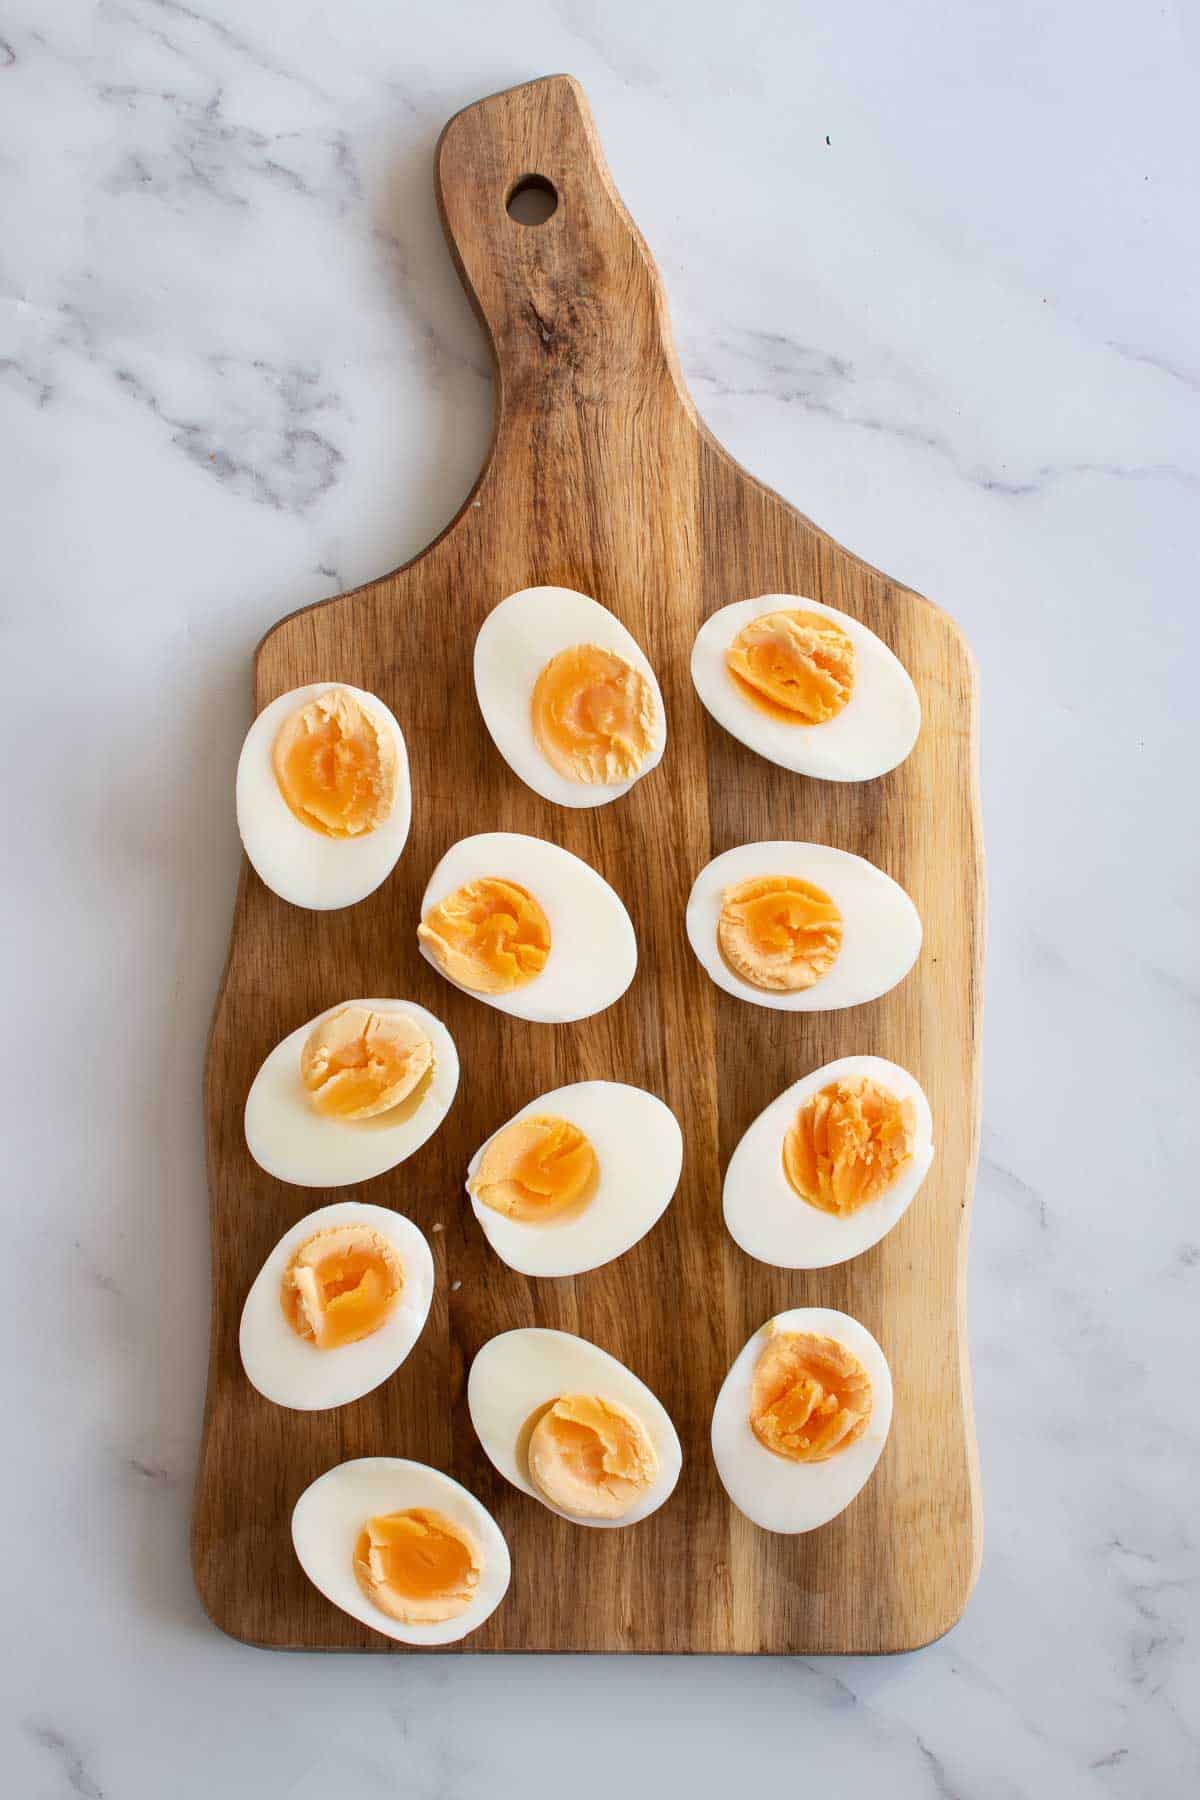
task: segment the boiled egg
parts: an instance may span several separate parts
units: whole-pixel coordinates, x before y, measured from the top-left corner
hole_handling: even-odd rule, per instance
[[[405,739],[396,718],[377,696],[340,683],[318,683],[292,690],[267,705],[252,724],[243,745],[235,780],[238,828],[248,858],[263,882],[285,901],[313,910],[331,910],[354,904],[375,890],[393,869],[407,841],[411,815],[411,792]]]
[[[896,1064],[875,1056],[850,1056],[825,1065],[791,1085],[765,1109],[743,1135],[730,1160],[724,1183],[723,1212],[730,1235],[750,1256],[780,1268],[818,1269],[842,1263],[873,1246],[899,1221],[923,1183],[934,1157],[929,1101],[913,1076]]]
[[[259,1069],[247,1097],[244,1120],[247,1145],[255,1161],[270,1174],[295,1185],[328,1188],[362,1182],[393,1168],[419,1149],[442,1122],[456,1094],[460,1069],[454,1042],[442,1022],[414,1002],[392,999],[364,999],[340,1003],[298,1028],[272,1050]]]
[[[511,1267],[528,1276],[570,1276],[602,1266],[630,1249],[663,1215],[676,1188],[682,1166],[683,1136],[674,1114],[659,1098],[638,1087],[597,1079],[576,1083],[537,1096],[495,1133],[471,1158],[466,1186],[474,1214],[495,1252]]]
[[[807,598],[775,594],[726,605],[706,620],[695,639],[691,673],[699,698],[718,724],[760,756],[787,769],[830,781],[858,781],[880,776],[901,763],[913,748],[920,728],[921,706],[909,673],[882,640],[852,616]]]
[[[893,879],[862,857],[825,845],[788,841],[771,841],[738,846],[713,859],[696,877],[686,908],[686,928],[693,951],[712,980],[726,992],[759,1006],[792,1011],[827,1010],[860,1004],[885,994],[909,972],[921,948],[922,928],[919,914],[907,894]]]
[[[712,1418],[712,1450],[719,1476],[734,1505],[753,1523],[774,1533],[795,1534],[815,1529],[841,1513],[861,1490],[876,1466],[891,1424],[893,1397],[889,1367],[879,1344],[859,1322],[838,1310],[801,1307],[776,1316],[755,1333],[736,1358],[719,1393]]]
[[[426,1322],[434,1286],[434,1263],[426,1240],[415,1223],[386,1208],[348,1200],[316,1210],[290,1228],[269,1255],[249,1291],[241,1318],[238,1347],[250,1383],[271,1402],[297,1410],[319,1410],[344,1405],[375,1389],[403,1363],[418,1340]]]
[[[302,1570],[315,1587],[343,1612],[392,1639],[412,1645],[438,1646],[456,1642],[480,1627],[503,1600],[510,1580],[510,1557],[504,1536],[484,1506],[454,1479],[427,1465],[401,1458],[378,1456],[343,1462],[317,1478],[300,1495],[292,1515],[292,1540]]]
[[[631,1525],[660,1508],[674,1488],[683,1462],[680,1443],[668,1414],[649,1388],[618,1360],[587,1340],[556,1330],[525,1328],[502,1333],[483,1346],[470,1368],[467,1395],[472,1424],[488,1457],[508,1482],[564,1518],[586,1526],[608,1528]]]
[[[656,676],[639,645],[613,613],[592,598],[564,587],[535,587],[512,594],[495,606],[479,630],[474,651],[474,684],[484,721],[503,758],[526,785],[548,800],[567,807],[596,807],[618,798],[659,763],[666,744],[665,712]]]
[[[434,871],[422,900],[418,940],[422,955],[455,986],[499,1010],[531,1021],[566,1022],[589,1016],[613,1004],[630,984],[637,966],[637,943],[628,912],[610,885],[584,861],[556,845],[535,837],[499,832],[476,835],[459,841],[444,855]]]

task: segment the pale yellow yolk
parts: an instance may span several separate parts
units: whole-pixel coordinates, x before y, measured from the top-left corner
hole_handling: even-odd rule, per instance
[[[273,766],[279,789],[290,810],[303,824],[324,835],[340,838],[361,836],[375,829],[389,817],[394,802],[399,759],[392,733],[344,689],[334,688],[290,714],[280,729],[273,745]]]
[[[860,1076],[833,1082],[813,1095],[799,1110],[783,1144],[783,1168],[790,1185],[807,1202],[825,1212],[846,1216],[886,1192],[911,1157],[917,1120],[912,1100],[901,1100],[869,1078]]]
[[[872,1393],[869,1377],[854,1355],[833,1338],[813,1334],[781,1332],[773,1335],[757,1362],[752,1380],[749,1422],[757,1439],[769,1450],[789,1460],[808,1463],[825,1461],[860,1438],[871,1417]]]
[[[592,1197],[598,1178],[598,1159],[589,1138],[575,1125],[559,1117],[537,1115],[517,1120],[500,1131],[484,1150],[478,1169],[468,1184],[470,1193],[483,1204],[511,1218],[528,1221],[543,1221],[584,1205]]]
[[[657,720],[654,693],[644,675],[615,653],[590,645],[577,645],[559,652],[543,667],[535,683],[531,701],[531,721],[535,739],[550,765],[569,780],[585,783],[611,783],[631,779],[641,769],[651,751]]]
[[[615,1518],[623,1517],[648,1490],[658,1471],[658,1456],[641,1422],[614,1403],[593,1395],[560,1396],[539,1416],[528,1439],[527,1460],[530,1478],[543,1495],[562,1510],[582,1517]]]
[[[791,876],[762,876],[725,889],[717,931],[719,948],[726,962],[738,974],[757,987],[772,991],[798,991],[809,988],[831,969],[840,949],[843,927],[841,913],[830,897],[815,885]]]
[[[300,1246],[291,1259],[283,1277],[281,1299],[284,1314],[297,1334],[322,1350],[335,1349],[369,1336],[386,1323],[399,1299],[404,1283],[404,1267],[394,1248],[378,1233],[357,1224],[319,1232]]]
[[[407,1014],[378,1013],[363,1007],[347,1006],[318,1023],[301,1052],[301,1078],[318,1113],[344,1121],[368,1118],[390,1110],[409,1097],[433,1070],[434,1048],[425,1030]]]
[[[852,639],[833,621],[820,614],[783,610],[759,616],[739,632],[726,652],[726,665],[736,685],[749,699],[776,718],[786,722],[811,725],[826,722],[840,712],[851,696],[855,675],[855,649]]]
[[[544,968],[551,946],[550,926],[540,905],[526,889],[508,880],[486,877],[466,884],[433,907],[418,927],[418,936],[445,974],[464,987],[480,993],[496,994],[509,992],[530,982]]]
[[[354,1573],[365,1596],[390,1617],[409,1624],[435,1623],[461,1615],[474,1597],[483,1565],[479,1547],[464,1527],[433,1509],[413,1508],[369,1519],[358,1536],[354,1552]]]

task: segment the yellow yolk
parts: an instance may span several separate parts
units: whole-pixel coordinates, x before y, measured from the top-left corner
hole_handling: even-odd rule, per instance
[[[593,1395],[559,1396],[539,1417],[528,1440],[527,1459],[530,1478],[543,1495],[562,1510],[584,1517],[615,1518],[624,1516],[650,1487],[658,1471],[658,1456],[641,1422],[614,1403]]]
[[[739,689],[758,706],[783,722],[812,725],[830,720],[845,706],[851,695],[855,674],[855,651],[853,641],[839,626],[823,615],[783,610],[759,616],[738,633],[726,654],[726,666]]]
[[[347,1006],[319,1023],[306,1042],[301,1053],[301,1078],[318,1113],[341,1120],[366,1119],[390,1110],[409,1097],[432,1071],[434,1059],[433,1043],[419,1024],[405,1014],[377,1013],[364,1007]]]
[[[800,1197],[824,1212],[845,1216],[885,1193],[911,1157],[916,1127],[915,1109],[911,1100],[902,1100],[870,1079],[862,1076],[835,1081],[819,1091],[801,1106],[783,1144],[783,1165],[787,1180]]]
[[[367,1337],[384,1325],[399,1299],[404,1283],[404,1267],[395,1249],[378,1232],[352,1224],[319,1232],[300,1246],[291,1259],[283,1277],[281,1300],[285,1316],[297,1334],[322,1350],[335,1349]]]
[[[522,886],[502,879],[486,877],[464,885],[432,908],[418,927],[418,936],[445,974],[464,987],[480,993],[507,993],[530,982],[544,968],[551,946],[550,926],[538,901]]]
[[[413,1508],[369,1519],[358,1536],[354,1552],[354,1572],[364,1594],[384,1613],[407,1624],[440,1622],[460,1615],[474,1598],[482,1568],[482,1557],[478,1545],[464,1527],[432,1509]]]
[[[757,1440],[776,1455],[798,1462],[821,1462],[842,1451],[860,1437],[871,1419],[872,1393],[869,1377],[855,1356],[833,1338],[811,1334],[781,1332],[773,1335],[757,1362],[752,1380],[749,1422]]]
[[[321,834],[337,838],[362,836],[386,821],[394,803],[398,760],[392,733],[344,689],[333,688],[287,717],[273,745],[273,766],[279,790],[290,810],[302,823]]]
[[[577,645],[559,652],[541,669],[531,699],[531,722],[537,744],[552,767],[569,780],[585,783],[613,783],[634,777],[651,751],[656,722],[656,704],[651,687],[644,675],[615,653],[590,645]]]
[[[477,1170],[467,1186],[474,1197],[492,1209],[514,1219],[541,1221],[588,1202],[598,1179],[598,1159],[589,1138],[576,1126],[563,1118],[539,1115],[525,1117],[506,1126],[486,1147]]]
[[[832,968],[842,941],[842,917],[835,903],[818,887],[791,876],[763,876],[725,889],[717,932],[719,949],[728,965],[744,979],[763,990],[798,991],[809,988]]]

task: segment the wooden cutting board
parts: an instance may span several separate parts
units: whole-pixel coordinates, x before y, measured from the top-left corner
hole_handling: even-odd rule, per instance
[[[921,1646],[957,1620],[977,1573],[979,1500],[964,1337],[963,1264],[976,1151],[983,912],[972,661],[950,618],[847,552],[737,465],[706,431],[682,382],[657,271],[608,174],[581,88],[561,75],[479,101],[449,121],[437,150],[437,190],[450,249],[488,335],[496,363],[496,430],[485,470],[457,518],[421,556],[389,576],[283,619],[258,646],[255,707],[302,683],[341,680],[378,693],[403,724],[412,765],[413,833],[395,873],[365,902],[334,914],[294,909],[243,868],[229,960],[211,1033],[206,1093],[213,1274],[211,1360],[193,1532],[194,1575],[207,1612],[224,1631],[261,1647],[404,1650],[337,1611],[303,1577],[289,1542],[292,1503],[313,1478],[342,1459],[390,1452],[449,1470],[490,1508],[510,1542],[514,1574],[508,1599],[462,1650],[881,1652]],[[283,1035],[340,999],[376,992],[416,999],[446,1021],[463,1058],[460,1094],[444,1127],[408,1162],[358,1191],[411,1216],[431,1238],[438,1283],[429,1325],[409,1362],[374,1394],[326,1415],[290,1412],[264,1401],[244,1379],[236,1347],[240,1308],[257,1268],[288,1225],[341,1194],[288,1187],[257,1169],[244,1146],[241,1108],[259,1062]],[[721,1174],[740,1133],[783,1087],[828,1059],[875,1052],[910,1068],[931,1098],[938,1158],[917,1200],[886,1240],[846,1266],[807,1274],[770,1269],[743,1255],[722,1228]],[[544,582],[578,588],[613,609],[645,649],[661,680],[671,735],[664,763],[615,805],[559,810],[527,790],[493,748],[474,701],[470,652],[479,622],[510,591]],[[694,875],[712,856],[744,840],[812,839],[865,855],[905,886],[923,915],[925,946],[916,970],[885,999],[846,1011],[789,1014],[751,1007],[719,992],[701,972],[684,939],[684,902]],[[632,1081],[664,1097],[683,1124],[683,1181],[663,1222],[617,1263],[573,1279],[529,1281],[490,1253],[461,1190],[469,1153],[538,1091],[593,1076]],[[862,619],[896,651],[918,685],[925,721],[914,755],[889,777],[848,786],[803,779],[761,761],[708,720],[691,687],[688,656],[700,621],[726,602],[767,592],[815,597]],[[457,838],[491,828],[543,835],[593,863],[624,898],[639,933],[640,973],[618,1005],[583,1023],[554,1027],[518,1022],[450,988],[417,954],[418,903],[436,860]],[[878,1470],[851,1508],[823,1529],[792,1539],[760,1532],[735,1511],[718,1483],[707,1443],[712,1403],[735,1351],[774,1312],[806,1303],[845,1309],[879,1338],[895,1375],[895,1422]],[[665,1508],[625,1533],[574,1528],[503,1483],[474,1439],[463,1395],[471,1358],[495,1332],[534,1323],[580,1334],[620,1357],[663,1399],[685,1446],[683,1479]],[[536,227],[509,217],[508,196],[531,175],[553,186],[558,210]]]

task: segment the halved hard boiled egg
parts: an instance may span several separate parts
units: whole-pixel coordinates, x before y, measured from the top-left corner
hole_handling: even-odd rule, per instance
[[[337,1465],[313,1481],[298,1499],[291,1519],[294,1550],[306,1576],[323,1595],[347,1614],[392,1639],[409,1644],[435,1646],[457,1642],[482,1625],[504,1598],[511,1577],[508,1544],[487,1509],[466,1489],[441,1471],[407,1459],[381,1456],[356,1459]]]
[[[851,616],[810,599],[776,594],[726,605],[705,621],[696,638],[692,658],[692,679],[702,703],[721,726],[759,755],[789,770],[833,781],[856,781],[881,776],[905,760],[920,733],[921,707],[912,679],[894,654],[872,631]]]
[[[460,1068],[454,1043],[443,1023],[414,1002],[392,999],[364,999],[339,1003],[291,1033],[264,1059],[248,1094],[244,1119],[247,1145],[256,1162],[270,1174],[296,1185],[327,1188],[362,1182],[387,1171],[412,1155],[439,1127],[456,1095]]]
[[[651,1229],[667,1208],[679,1180],[683,1153],[682,1133],[674,1114],[658,1097],[636,1086],[600,1080],[574,1083],[536,1097],[503,1126],[471,1157],[466,1187],[474,1213],[493,1249],[507,1265],[528,1276],[565,1277],[600,1267],[628,1250]]]
[[[422,899],[418,941],[422,955],[455,986],[500,1010],[531,1021],[567,1022],[602,1011],[623,995],[637,968],[637,946],[633,927],[623,903],[605,880],[585,862],[556,845],[532,836],[500,832],[475,835],[457,842],[438,863]]]
[[[694,952],[711,979],[726,992],[757,1005],[780,1010],[827,1010],[860,1004],[885,994],[909,972],[919,954],[922,938],[921,918],[909,897],[895,881],[866,859],[830,846],[792,841],[771,841],[738,846],[713,859],[695,878],[686,910],[686,930]]]
[[[750,1256],[778,1267],[816,1269],[843,1263],[874,1245],[898,1222],[921,1186],[934,1158],[930,1103],[916,1080],[899,1065],[874,1056],[850,1056],[825,1065],[791,1085],[765,1109],[743,1135],[730,1160],[724,1181],[723,1212],[731,1236]]]
[[[679,1440],[667,1412],[648,1387],[616,1358],[584,1339],[556,1330],[525,1328],[502,1333],[485,1344],[473,1361],[468,1380],[468,1403],[472,1424],[488,1457],[506,1480],[559,1515],[581,1525],[607,1528],[631,1525],[657,1510],[673,1492],[683,1462]]]
[[[271,1252],[247,1294],[240,1325],[239,1346],[243,1366],[251,1384],[271,1402],[297,1410],[319,1410],[344,1405],[375,1389],[403,1363],[418,1340],[426,1322],[434,1288],[434,1266],[427,1241],[414,1223],[389,1209],[348,1200],[315,1210],[289,1229]]]
[[[736,1358],[717,1397],[712,1420],[712,1448],[718,1474],[733,1503],[755,1524],[774,1533],[794,1534],[818,1528],[842,1512],[861,1490],[876,1466],[891,1424],[893,1399],[891,1375],[882,1349],[864,1326],[843,1312],[820,1308],[799,1308],[776,1316],[755,1333]]]
[[[376,889],[395,866],[407,840],[411,816],[411,791],[405,739],[396,718],[377,696],[341,683],[318,683],[292,690],[267,705],[252,724],[242,747],[236,778],[237,821],[245,852],[262,881],[285,901],[313,910],[331,910],[354,904]]]
[[[506,762],[531,789],[554,803],[573,808],[600,806],[622,795],[661,760],[666,740],[665,712],[656,676],[639,645],[612,612],[589,596],[561,587],[536,587],[511,594],[493,609],[478,632],[474,655],[474,685],[485,724]]]

